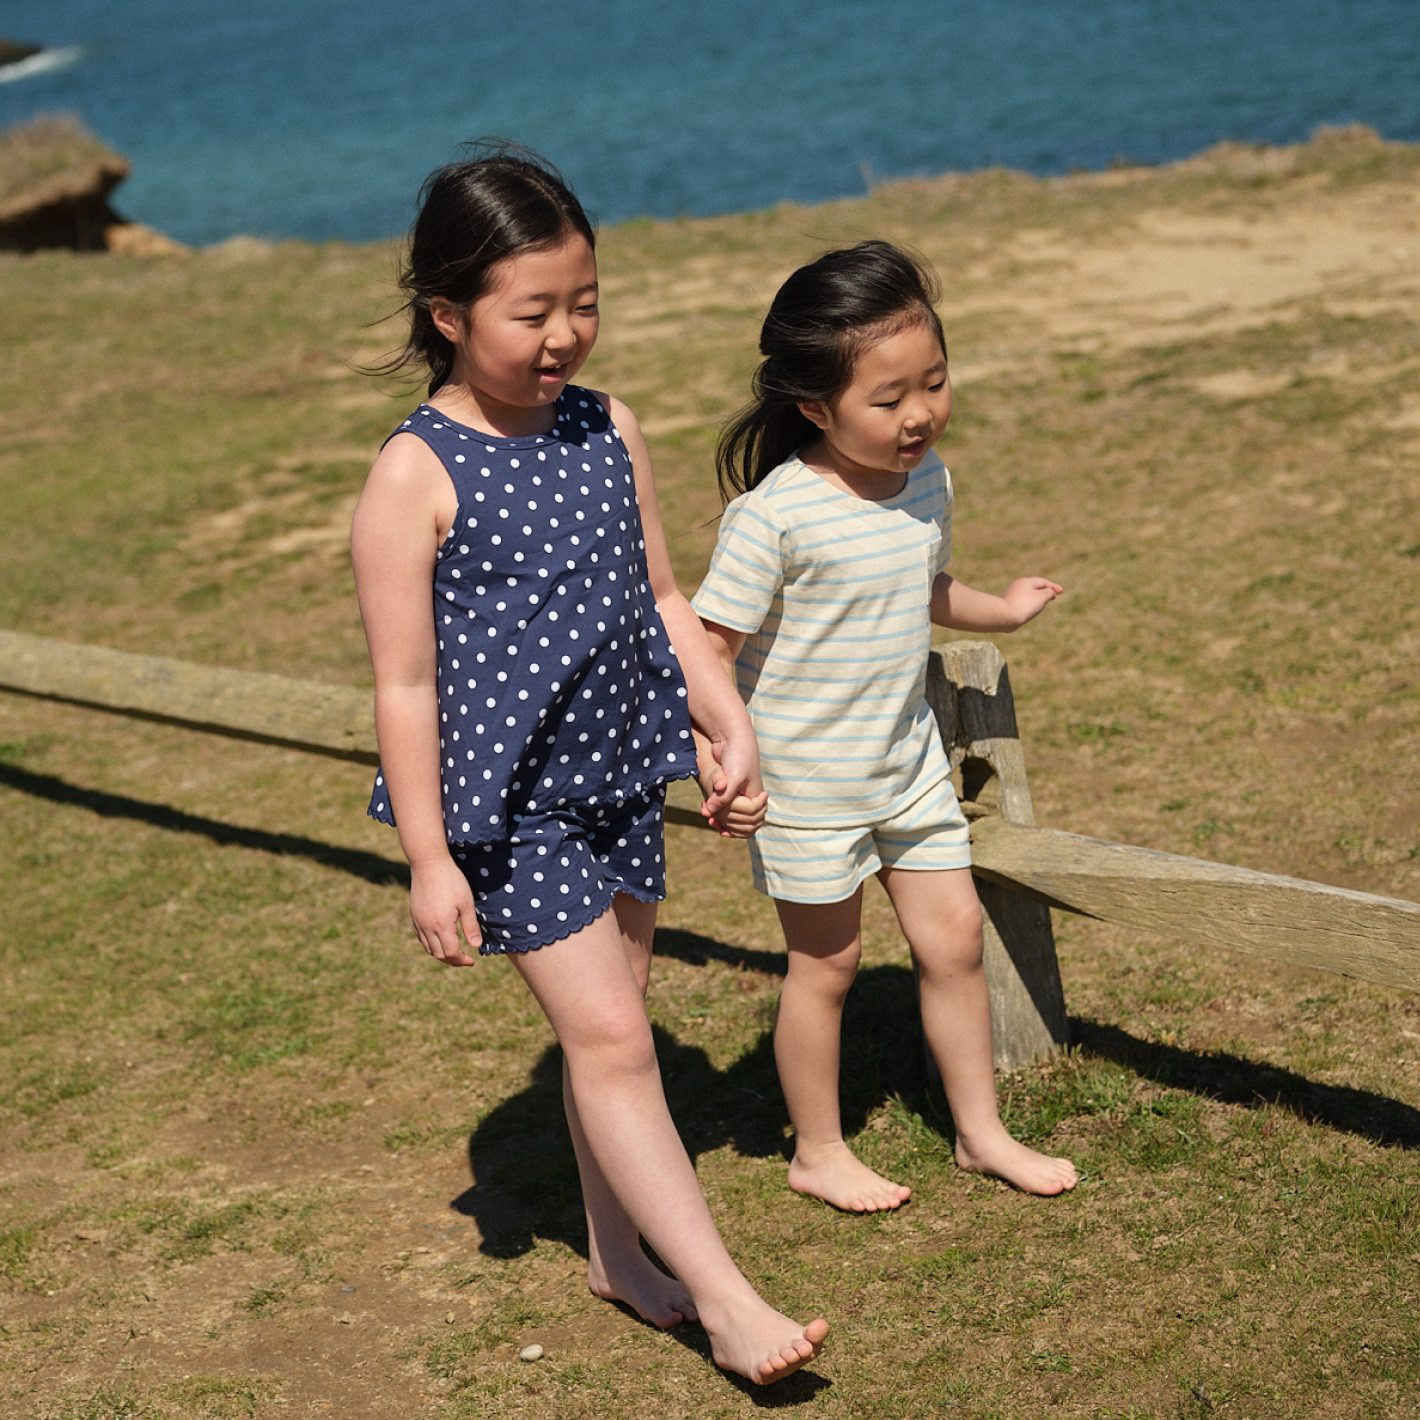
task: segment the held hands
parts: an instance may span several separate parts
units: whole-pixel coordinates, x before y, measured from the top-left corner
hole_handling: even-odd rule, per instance
[[[722,837],[744,839],[752,837],[762,824],[767,811],[768,793],[760,787],[757,748],[744,753],[735,745],[727,741],[712,742],[697,733],[698,780],[705,799],[700,810]]]
[[[1002,599],[1015,619],[1014,626],[1008,629],[1018,629],[1036,617],[1046,606],[1063,592],[1063,587],[1045,578],[1037,577],[1018,578],[1009,585]]]
[[[472,966],[477,958],[464,951],[459,939],[460,925],[470,950],[481,944],[481,932],[475,915],[473,895],[467,879],[446,853],[442,859],[411,865],[412,876],[410,906],[415,932],[426,952],[448,966]]]

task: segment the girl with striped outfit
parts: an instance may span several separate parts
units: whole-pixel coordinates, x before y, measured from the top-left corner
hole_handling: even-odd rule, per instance
[[[779,291],[763,325],[753,401],[728,426],[716,457],[727,506],[711,568],[693,603],[751,714],[770,800],[766,821],[749,845],[756,887],[775,898],[790,960],[775,1025],[776,1059],[796,1137],[789,1186],[846,1210],[868,1212],[900,1207],[912,1192],[861,1164],[843,1140],[838,1097],[840,1015],[859,962],[862,883],[875,873],[888,893],[919,969],[924,1032],[943,1076],[961,1168],[998,1175],[1027,1192],[1053,1196],[1076,1185],[1069,1160],[1044,1156],[1010,1138],[998,1115],[980,909],[971,878],[968,834],[924,688],[932,624],[968,631],[1009,633],[1034,618],[1063,589],[1043,577],[1018,578],[1001,597],[974,590],[948,575],[952,494],[948,472],[932,450],[950,415],[951,393],[934,279],[916,260],[886,242],[874,241],[828,254],[793,274]]]

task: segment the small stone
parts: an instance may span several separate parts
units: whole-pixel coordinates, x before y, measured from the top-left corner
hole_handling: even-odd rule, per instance
[[[454,1312],[447,1312],[444,1318],[445,1324],[453,1324],[456,1318]]]
[[[534,1343],[522,1349],[519,1354],[520,1360],[527,1362],[535,1362],[541,1360],[545,1354],[544,1349],[540,1344]]]

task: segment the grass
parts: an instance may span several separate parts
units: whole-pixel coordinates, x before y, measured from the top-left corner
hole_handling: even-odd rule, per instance
[[[27,191],[63,173],[104,160],[115,161],[116,155],[71,116],[45,116],[0,131],[0,208],[23,197]],[[6,41],[0,38],[0,65],[6,62]]]
[[[714,1373],[699,1332],[659,1334],[587,1296],[580,1281],[585,1242],[550,1033],[505,962],[442,974],[410,947],[397,845],[363,817],[368,775],[355,767],[12,697],[0,699],[0,985],[0,1273],[9,1298],[0,1338],[0,1409],[33,1417],[278,1415],[295,1407],[356,1415],[747,1415],[762,1401]],[[1420,355],[1404,282],[1275,304],[1253,320],[1100,327],[1060,316],[1039,279],[1047,237],[1073,261],[1164,218],[1280,225],[1412,202],[1420,153],[1350,133],[1292,150],[1225,149],[1176,167],[1038,182],[1001,171],[883,188],[868,201],[612,229],[602,236],[606,331],[586,377],[626,397],[650,432],[678,576],[693,587],[714,545],[713,426],[745,389],[757,318],[780,275],[824,244],[877,232],[917,243],[943,271],[958,404],[943,450],[957,483],[957,571],[988,588],[1034,570],[1064,582],[1068,597],[1007,646],[1039,820],[1068,829],[1413,898],[1418,873],[1413,447]],[[1415,1150],[1420,1143],[1420,999],[1062,917],[1056,933],[1076,1044],[1070,1056],[1001,1081],[1002,1111],[1020,1136],[1075,1157],[1085,1180],[1072,1197],[1046,1204],[954,1170],[944,1105],[926,1088],[909,961],[881,894],[869,897],[864,965],[844,1025],[844,1118],[865,1158],[914,1184],[913,1205],[893,1218],[844,1218],[785,1191],[786,1122],[768,1042],[782,959],[771,907],[749,891],[740,850],[675,829],[651,1003],[669,1099],[735,1257],[781,1306],[831,1317],[832,1347],[771,1402],[833,1416],[1406,1416],[1420,1387]],[[406,395],[352,373],[394,338],[374,322],[393,307],[388,249],[237,242],[184,258],[3,257],[8,339],[0,356],[0,626],[221,664],[361,684],[368,680],[342,535],[365,465]]]

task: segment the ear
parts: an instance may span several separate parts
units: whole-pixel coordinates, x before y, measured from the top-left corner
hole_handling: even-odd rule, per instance
[[[820,401],[813,401],[798,404],[799,410],[808,420],[821,430],[826,430],[830,421],[830,413],[827,403]]]
[[[429,309],[431,318],[438,332],[452,343],[457,343],[464,337],[466,330],[466,316],[464,311],[445,298],[435,297],[430,300]]]

